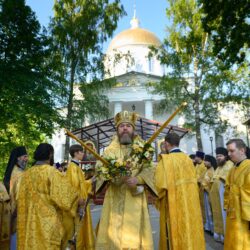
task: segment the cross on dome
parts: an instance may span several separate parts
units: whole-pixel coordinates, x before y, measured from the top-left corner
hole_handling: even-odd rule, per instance
[[[134,1],[134,13],[133,17],[130,22],[131,26],[131,29],[139,28],[139,24],[140,24],[139,20],[136,16],[136,1]]]

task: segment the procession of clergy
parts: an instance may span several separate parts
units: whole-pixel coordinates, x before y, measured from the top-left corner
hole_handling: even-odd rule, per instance
[[[179,147],[180,137],[175,133],[168,133],[163,144],[165,152],[159,155],[158,165],[154,168],[152,161],[133,167],[131,176],[127,176],[107,182],[95,176],[87,181],[79,163],[83,157],[83,148],[79,145],[71,145],[70,150],[71,160],[65,175],[52,166],[54,150],[50,144],[44,143],[40,144],[34,153],[34,163],[31,168],[25,169],[28,159],[25,147],[17,147],[11,153],[3,181],[0,185],[0,249],[37,250],[71,249],[84,250],[151,250],[155,249],[166,250],[205,250],[204,229],[212,234],[215,240],[224,243],[224,250],[250,250],[250,161],[247,156],[245,143],[240,139],[232,139],[226,143],[227,148],[216,148],[216,158],[198,151],[194,157],[184,154]],[[117,132],[109,146],[104,150],[103,157],[128,161],[128,167],[132,164],[130,157],[132,143],[140,138],[135,133],[136,114],[128,111],[122,111],[115,116],[115,121]],[[160,211],[159,240],[159,246],[154,246],[147,201],[147,192],[154,194],[156,198],[155,206]],[[106,187],[106,192],[100,220],[95,230],[93,229],[90,209],[88,203],[93,194],[99,192]],[[97,161],[96,168],[102,168],[102,163]]]

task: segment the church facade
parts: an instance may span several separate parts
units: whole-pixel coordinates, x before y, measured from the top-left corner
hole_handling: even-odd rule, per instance
[[[107,50],[105,60],[105,65],[107,73],[104,77],[109,78],[116,78],[116,86],[109,90],[106,94],[109,100],[109,105],[110,117],[123,110],[134,111],[141,116],[151,120],[155,120],[159,122],[164,122],[170,115],[170,113],[159,113],[157,109],[157,104],[163,97],[159,95],[152,94],[152,90],[146,85],[151,82],[159,83],[162,77],[166,73],[164,67],[155,56],[149,57],[150,46],[158,47],[161,46],[161,42],[154,33],[140,27],[138,19],[134,16],[130,22],[131,26],[129,29],[123,31],[114,37]],[[217,146],[225,146],[226,141],[232,136],[235,130],[229,129],[224,135],[215,135],[215,131],[202,127],[202,134],[203,149],[205,153],[212,154]],[[63,161],[65,137],[63,131],[58,131],[53,137],[51,142],[55,148],[55,161]],[[195,135],[191,132],[183,138],[181,144],[181,148],[188,154],[194,153],[197,149]],[[240,114],[236,111],[232,117],[232,109],[229,109],[222,112],[223,116],[231,118],[233,122],[240,124]],[[171,123],[172,125],[183,126],[185,122],[185,117],[180,114]],[[244,134],[245,129],[244,125],[237,125],[237,129],[245,141],[246,138]],[[78,97],[80,92],[76,90]]]

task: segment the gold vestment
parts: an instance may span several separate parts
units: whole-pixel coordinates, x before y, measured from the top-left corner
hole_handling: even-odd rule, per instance
[[[19,167],[15,165],[11,174],[10,185],[10,189],[11,207],[11,212],[12,216],[11,221],[11,232],[12,234],[16,232],[16,227],[17,213],[16,208],[17,210],[17,195],[19,188],[20,181],[22,176],[24,172],[24,170]]]
[[[62,211],[68,211],[75,218],[78,204],[78,194],[63,174],[50,165],[36,165],[25,171],[21,179],[19,190],[17,197],[17,247],[18,250],[39,250],[43,249],[54,250],[61,250],[63,238],[65,233],[62,221]]]
[[[250,160],[245,159],[238,167],[232,168],[229,173],[226,182],[224,198],[224,206],[227,212],[226,225],[226,229],[224,245],[224,250],[250,250]]]
[[[203,178],[206,171],[207,171],[207,167],[206,169],[205,165],[203,160],[200,164],[196,164],[195,168],[196,172],[196,176],[199,183],[200,182],[202,178]]]
[[[205,250],[205,243],[199,197],[196,175],[192,160],[185,154],[181,152],[163,155],[156,169],[155,180],[157,190],[159,195],[160,223],[160,240],[159,249],[164,250],[168,249],[175,250],[182,250],[186,249],[199,250]]]
[[[132,190],[125,184],[122,181],[118,182],[110,182],[107,189],[102,211],[97,235],[96,246],[96,250],[123,250],[127,249],[140,250],[153,250],[154,248],[149,214],[147,204],[147,199],[145,190],[140,194],[133,196]],[[129,157],[131,150],[131,145],[121,145],[116,135],[109,146],[104,150],[104,157],[109,157],[116,158],[119,160],[123,160]],[[151,190],[155,191],[153,182],[154,176],[154,168],[143,166],[142,169],[133,170],[132,175],[137,177],[140,184],[145,186],[147,185]],[[104,181],[100,179],[97,188],[101,186]],[[101,167],[101,163],[97,163],[97,167]],[[153,164],[150,161],[149,164]]]
[[[229,161],[228,161],[223,165],[225,166],[218,166],[214,173],[212,181],[211,189],[210,190],[209,195],[211,203],[213,217],[214,227],[214,231],[215,233],[224,235],[224,225],[222,213],[222,209],[225,209],[221,205],[220,189],[221,185],[224,185],[224,183],[230,170],[233,166],[233,162]]]
[[[1,181],[0,183],[0,245],[2,250],[9,250],[10,248],[11,223],[11,210],[10,197],[3,183]]]
[[[199,190],[200,204],[203,220],[205,223],[205,219],[204,202],[204,195],[203,191],[201,187],[201,182],[207,170],[207,168],[206,168],[203,160],[200,164],[196,164],[195,168],[197,181],[198,182]]]
[[[80,218],[78,214],[74,219],[69,215],[71,214],[64,213],[64,225],[66,232],[66,240],[65,244],[67,244],[67,241],[71,239],[76,229],[77,230],[76,250],[90,250],[94,249],[94,233],[92,225],[92,220],[89,206],[88,204],[84,218],[80,222]],[[78,191],[78,196],[86,201],[88,195],[91,191],[92,186],[90,181],[85,181],[85,177],[83,172],[79,166],[73,162],[71,162],[68,167],[66,173],[66,177],[74,188]]]

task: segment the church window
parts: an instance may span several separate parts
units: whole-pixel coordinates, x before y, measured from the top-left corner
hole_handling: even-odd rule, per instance
[[[153,70],[154,65],[154,61],[153,58],[149,58],[148,60],[148,64],[149,72],[152,72]]]

